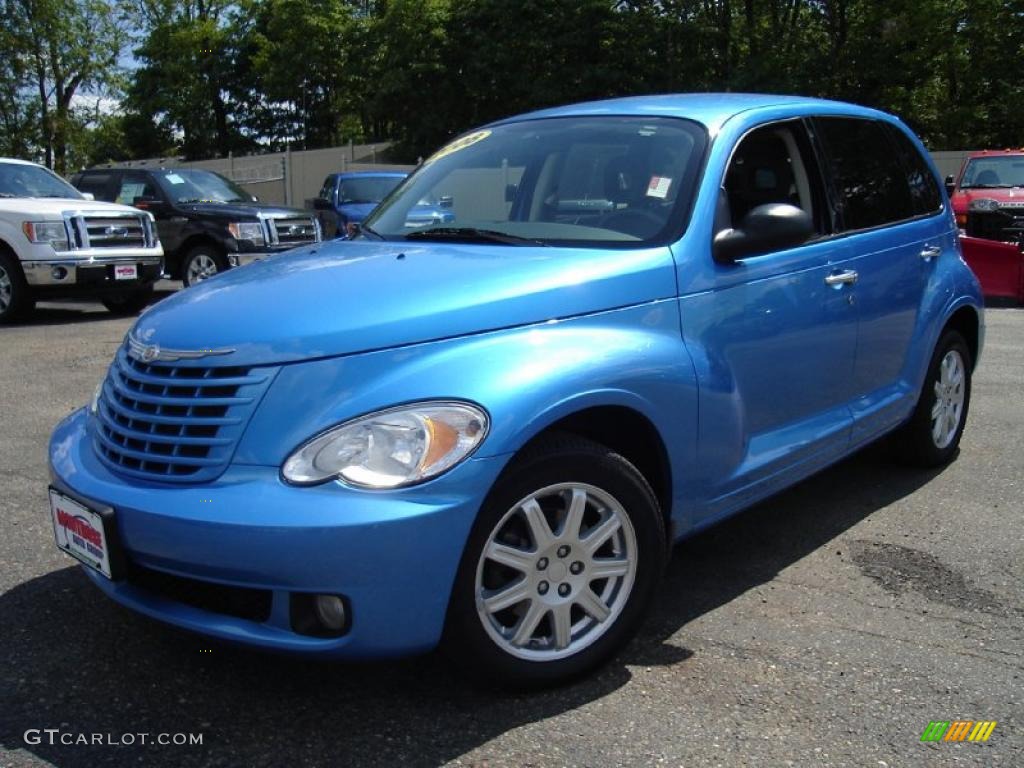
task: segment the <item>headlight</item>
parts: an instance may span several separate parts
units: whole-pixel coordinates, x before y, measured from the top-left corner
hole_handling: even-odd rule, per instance
[[[264,236],[262,224],[259,222],[233,222],[228,224],[228,229],[232,236],[237,240],[247,240],[259,245],[264,244]]]
[[[30,242],[50,244],[55,251],[69,251],[69,244],[67,232],[63,221],[46,221],[42,222],[22,222],[23,231]]]
[[[427,402],[404,406],[368,415],[338,426],[304,444],[287,459],[282,468],[283,477],[292,484],[308,485],[336,479],[357,487],[380,489],[396,488],[423,482],[451,468],[469,456],[483,440],[488,430],[488,417],[481,408],[467,403],[453,402]]]
[[[982,198],[981,198],[971,200],[968,207],[970,211],[987,212],[996,211],[999,207],[999,203],[996,199]]]

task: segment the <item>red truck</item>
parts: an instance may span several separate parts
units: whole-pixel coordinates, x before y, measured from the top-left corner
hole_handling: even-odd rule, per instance
[[[1024,254],[1020,251],[1024,244],[1024,149],[1014,150],[984,150],[969,154],[956,177],[948,176],[946,182],[957,223],[961,231],[964,257],[978,277],[986,297],[1008,299],[1024,304]]]

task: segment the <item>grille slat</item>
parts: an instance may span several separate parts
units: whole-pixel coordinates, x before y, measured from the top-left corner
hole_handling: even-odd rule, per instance
[[[163,414],[151,414],[132,409],[111,398],[105,398],[105,404],[125,418],[143,420],[156,424],[183,426],[189,425],[204,426],[230,426],[240,424],[241,420],[237,418],[223,417],[219,418],[209,417],[204,418],[191,416],[174,416]]]
[[[127,343],[119,349],[102,388],[97,412],[98,422],[93,430],[94,445],[100,458],[115,471],[134,477],[172,482],[202,482],[217,478],[226,467],[257,402],[265,391],[276,370],[267,369],[251,370],[234,366],[200,366],[193,359],[183,364],[165,362],[143,363],[129,356]]]

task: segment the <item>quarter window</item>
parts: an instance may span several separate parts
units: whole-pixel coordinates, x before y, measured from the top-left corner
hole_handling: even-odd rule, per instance
[[[895,126],[887,125],[888,130],[903,160],[903,168],[911,196],[915,215],[925,215],[939,211],[942,206],[942,196],[937,182],[928,165],[917,148],[910,140],[905,133]]]
[[[837,191],[845,230],[866,229],[900,221],[913,217],[915,212],[903,167],[881,124],[872,120],[848,118],[826,117],[817,119],[818,132],[824,144],[831,175]]]

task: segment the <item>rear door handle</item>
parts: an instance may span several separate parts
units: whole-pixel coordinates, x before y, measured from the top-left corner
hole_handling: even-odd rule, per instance
[[[938,246],[925,246],[922,250],[919,255],[922,259],[928,261],[941,255],[942,249]]]
[[[825,277],[825,283],[830,286],[837,286],[845,284],[853,284],[857,282],[858,274],[855,270],[846,270],[841,272],[829,275]]]

